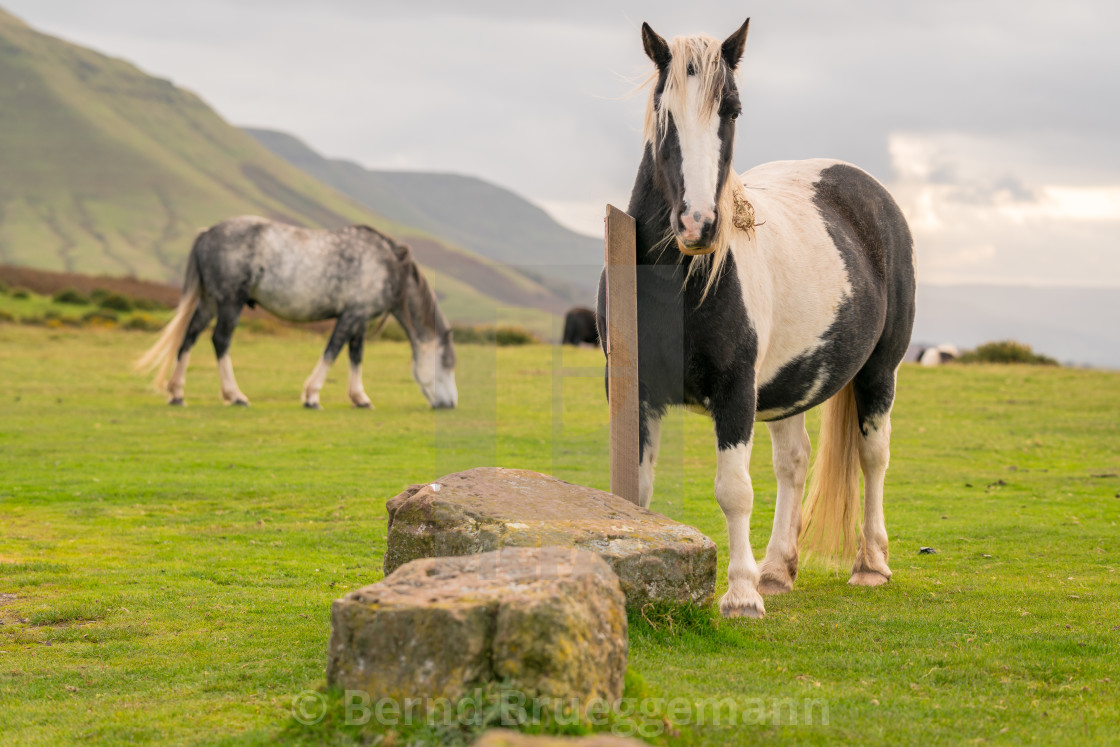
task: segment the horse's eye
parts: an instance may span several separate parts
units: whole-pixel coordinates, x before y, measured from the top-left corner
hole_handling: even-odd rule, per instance
[[[690,62],[687,67],[687,75],[692,76],[696,74],[696,72],[693,64]]]
[[[735,121],[739,116],[741,112],[738,110],[732,112],[731,117]]]

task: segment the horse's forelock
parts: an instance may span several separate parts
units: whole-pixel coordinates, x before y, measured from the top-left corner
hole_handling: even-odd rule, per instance
[[[667,131],[669,110],[683,106],[690,68],[700,82],[701,98],[700,116],[706,119],[716,115],[721,102],[728,75],[733,75],[723,58],[721,42],[710,36],[701,34],[687,37],[676,37],[670,42],[671,60],[666,69],[656,71],[647,82],[651,89],[647,104],[644,125],[644,139],[657,147]]]

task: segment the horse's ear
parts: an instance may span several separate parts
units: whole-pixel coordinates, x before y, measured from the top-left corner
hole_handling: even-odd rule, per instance
[[[646,53],[659,69],[665,69],[668,65],[671,59],[671,54],[667,42],[650,27],[647,22],[642,24],[642,36],[644,48]]]
[[[722,56],[731,70],[736,69],[742,57],[749,28],[750,19],[748,18],[740,28],[723,42],[722,47]]]
[[[405,244],[399,244],[395,243],[392,246],[392,250],[399,261],[403,263],[412,259],[412,255],[410,247]]]

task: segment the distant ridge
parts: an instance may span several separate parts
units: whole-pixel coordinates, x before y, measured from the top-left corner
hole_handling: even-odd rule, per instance
[[[454,319],[485,321],[496,307],[509,306],[559,311],[567,304],[555,292],[497,262],[474,254],[423,227],[395,221],[326,185],[267,150],[252,137],[225,122],[196,95],[144,73],[133,65],[40,33],[0,9],[0,263],[64,272],[129,276],[178,284],[185,259],[197,231],[235,214],[256,214],[307,227],[332,227],[363,222],[410,243],[430,273],[446,313]]]
[[[474,177],[450,174],[372,170],[350,161],[325,158],[291,135],[267,129],[245,128],[248,133],[277,155],[367,207],[398,222],[416,226],[521,272],[587,306],[592,303],[603,259],[602,240],[572,232],[552,219],[545,211],[511,191]]]

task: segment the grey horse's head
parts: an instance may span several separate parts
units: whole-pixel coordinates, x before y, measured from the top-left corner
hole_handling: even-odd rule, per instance
[[[402,272],[402,299],[396,314],[410,340],[413,358],[413,376],[433,409],[456,408],[458,397],[454,371],[456,359],[450,326],[439,307],[435,293],[413,259],[407,246],[399,245],[393,249],[397,254]]]
[[[446,329],[430,340],[420,342],[413,344],[413,376],[433,409],[455,408],[458,396],[454,373],[455,355],[451,329]]]

